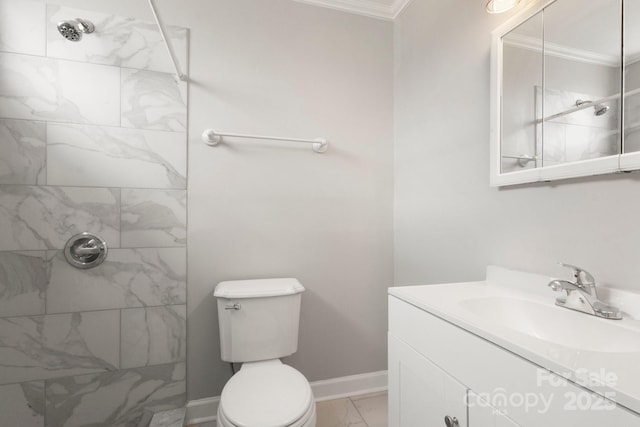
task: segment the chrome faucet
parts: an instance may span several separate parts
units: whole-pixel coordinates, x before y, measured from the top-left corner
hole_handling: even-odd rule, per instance
[[[553,280],[547,285],[554,291],[566,291],[567,297],[558,297],[556,300],[556,305],[600,317],[604,318],[617,320],[622,319],[622,312],[617,308],[609,305],[599,300],[597,293],[596,284],[594,277],[584,269],[568,264],[560,263],[560,265],[572,269],[574,274],[575,282],[560,280]]]

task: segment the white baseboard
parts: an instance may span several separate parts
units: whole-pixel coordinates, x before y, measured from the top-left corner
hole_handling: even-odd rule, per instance
[[[342,377],[326,380],[311,382],[311,385],[316,401],[322,401],[348,397],[364,394],[384,391],[387,390],[387,371],[376,372]],[[189,401],[186,406],[187,410],[187,425],[196,424],[215,421],[220,398],[220,396]]]
[[[322,401],[348,397],[364,394],[378,392],[387,390],[387,371],[380,371],[376,372],[342,377],[331,379],[312,382],[311,385],[316,401]]]

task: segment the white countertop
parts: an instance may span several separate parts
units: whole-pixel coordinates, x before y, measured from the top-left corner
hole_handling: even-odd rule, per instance
[[[556,306],[555,298],[561,295],[552,291],[546,285],[554,278],[489,266],[486,281],[430,285],[395,287],[389,288],[389,294],[396,297],[506,349],[536,364],[600,394],[635,412],[640,414],[640,319],[640,294],[603,287],[598,288],[599,298],[622,309],[625,315],[622,320],[604,319]],[[518,318],[516,325],[498,321],[500,314],[472,309],[477,301],[506,301],[525,308],[509,316]],[[546,316],[530,317],[525,311],[528,306],[539,308]],[[613,322],[604,325],[598,322]],[[604,383],[596,384],[602,378]]]

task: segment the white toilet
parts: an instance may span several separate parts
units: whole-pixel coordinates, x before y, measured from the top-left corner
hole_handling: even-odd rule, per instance
[[[305,289],[296,278],[228,281],[218,283],[214,295],[217,299],[222,360],[229,362],[242,362],[241,368],[225,385],[221,395],[217,416],[217,427],[316,427],[316,413],[315,402],[310,385],[305,377],[297,370],[281,362],[279,358],[293,354],[297,351],[299,318],[301,294]]]

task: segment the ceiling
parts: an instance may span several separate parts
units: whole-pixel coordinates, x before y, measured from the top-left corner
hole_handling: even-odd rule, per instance
[[[375,18],[387,20],[393,20],[404,8],[411,0],[294,0],[300,2],[307,3],[358,14]]]

